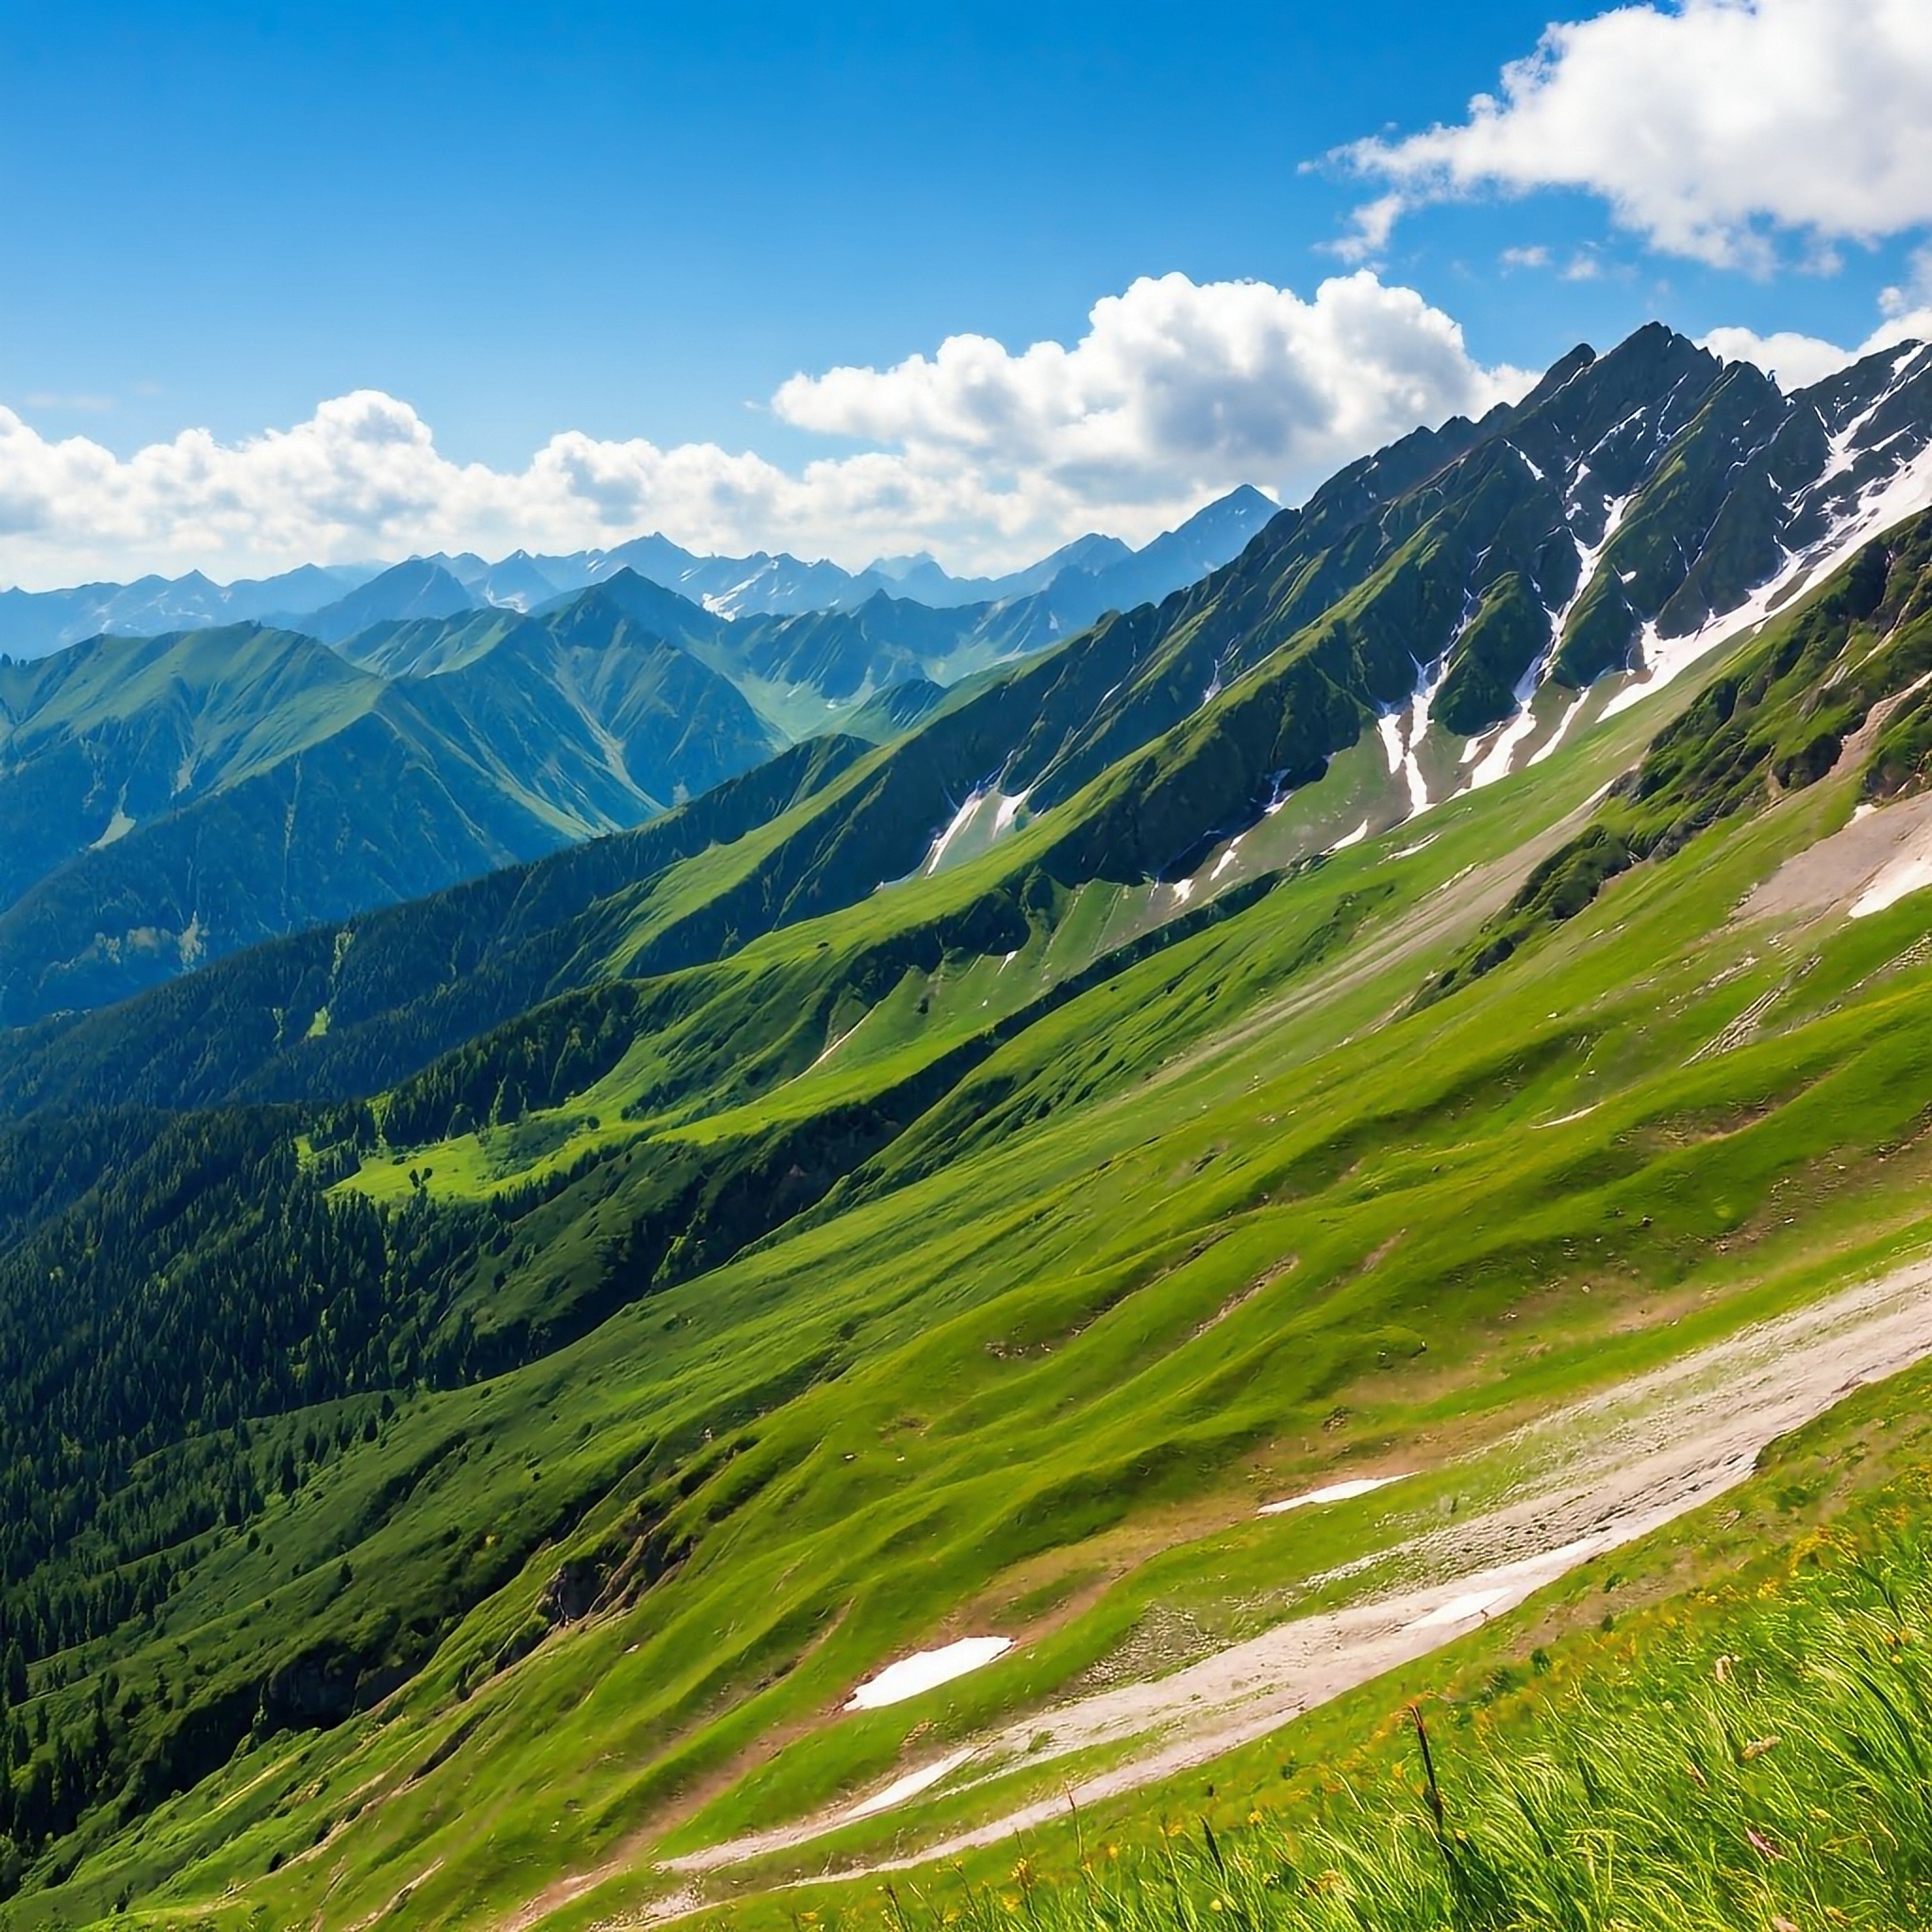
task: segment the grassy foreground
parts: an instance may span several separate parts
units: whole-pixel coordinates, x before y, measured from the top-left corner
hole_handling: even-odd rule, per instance
[[[1905,1574],[1866,1567],[1834,1577],[1824,1602],[1787,1604],[1737,1634],[1744,1656],[1709,1658],[1707,1676],[1658,1686],[1671,1693],[1652,1708],[1621,1712],[1580,1699],[1544,1748],[1527,1756],[1485,1749],[1439,1768],[1422,1707],[1415,1707],[1416,1790],[1389,1795],[1341,1787],[1321,1814],[1300,1830],[1268,1828],[1224,1845],[1208,1825],[1093,1868],[1081,1887],[1036,1890],[1015,1878],[1029,1923],[1117,1928],[1221,1923],[1319,1928],[1657,1928],[1925,1924],[1932,1909],[1932,1789],[1925,1776],[1932,1684],[1924,1638],[1932,1605],[1932,1580],[1918,1562]],[[1017,1910],[1010,1893],[974,1890],[946,1923],[1004,1926]]]
[[[1932,1924],[1932,1469],[1924,1417],[1932,1379],[1923,1368],[1859,1395],[1768,1452],[1748,1488],[1539,1600],[1509,1620],[1352,1697],[1197,1776],[948,1867],[790,1895],[791,1923],[810,1932],[882,1924],[899,1932],[958,1926],[969,1932],[1162,1932],[1272,1927],[1314,1931],[1704,1932]],[[1575,1628],[1615,1589],[1689,1574],[1696,1586]],[[776,1924],[776,1899],[751,1900],[724,1923]],[[1780,1514],[1789,1527],[1783,1542],[1735,1561]],[[1530,1641],[1568,1623],[1568,1637]]]
[[[1079,1885],[1036,1888],[1023,1864],[1007,1890],[968,1890],[940,1919],[991,1929],[1011,1924],[1125,1928],[1221,1924],[1320,1928],[1657,1928],[1924,1924],[1932,1913],[1932,1669],[1925,1643],[1932,1583],[1918,1551],[1894,1550],[1895,1566],[1863,1565],[1832,1576],[1817,1601],[1785,1602],[1735,1632],[1740,1654],[1697,1658],[1704,1674],[1659,1673],[1659,1703],[1621,1711],[1580,1698],[1541,1749],[1526,1755],[1479,1747],[1442,1764],[1422,1706],[1412,1707],[1417,1760],[1413,1789],[1372,1793],[1342,1785],[1300,1830],[1271,1825],[1224,1843],[1208,1824],[1087,1866]],[[934,1912],[917,1893],[908,1925]]]

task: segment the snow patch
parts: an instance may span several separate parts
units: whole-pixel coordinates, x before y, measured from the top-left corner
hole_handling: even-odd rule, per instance
[[[1889,384],[1870,405],[1848,421],[1841,431],[1829,439],[1827,464],[1811,489],[1814,492],[1825,484],[1849,472],[1865,452],[1855,446],[1861,430],[1892,399],[1893,390]],[[1902,372],[1902,365],[1893,369],[1893,381]],[[1914,350],[1907,353],[1907,360],[1911,359]]]
[[[115,843],[134,829],[137,822],[125,811],[125,805],[117,805],[109,823],[99,837],[92,842],[90,850],[100,851]]]
[[[1605,557],[1628,512],[1633,496],[1627,494],[1607,504],[1603,535],[1593,547],[1577,542],[1578,575],[1575,590],[1566,603],[1549,611],[1550,637],[1548,645],[1532,663],[1515,688],[1516,713],[1500,733],[1473,774],[1469,789],[1474,791],[1508,775],[1517,768],[1517,753],[1537,728],[1533,703],[1559,649],[1568,623],[1597,577]]]
[[[1474,1592],[1453,1597],[1404,1626],[1406,1631],[1425,1630],[1454,1624],[1487,1615],[1490,1609],[1507,1601],[1511,1593],[1507,1589]]]
[[[1416,754],[1430,726],[1432,703],[1445,679],[1456,641],[1473,615],[1475,600],[1471,592],[1454,636],[1441,657],[1426,666],[1417,664],[1417,682],[1409,699],[1377,715],[1376,728],[1387,757],[1391,775],[1402,774],[1408,793],[1408,818],[1428,809],[1430,799]]]
[[[895,1662],[858,1689],[843,1707],[847,1710],[878,1708],[900,1702],[989,1664],[1012,1647],[1012,1639],[998,1636],[963,1639],[936,1650],[919,1653]]]
[[[928,875],[937,872],[948,850],[972,821],[986,795],[983,791],[976,790],[970,793],[947,825],[933,842],[922,870]]]
[[[1325,848],[1327,854],[1334,854],[1363,841],[1368,835],[1369,821],[1366,817],[1357,827]]]
[[[1431,707],[1448,675],[1449,661],[1455,640],[1438,661],[1427,667],[1419,667],[1418,684],[1407,710],[1407,729],[1404,741],[1401,768],[1409,794],[1409,818],[1427,810],[1431,802],[1417,754],[1431,725]],[[1466,610],[1457,634],[1458,638],[1472,612]]]
[[[1922,854],[1907,854],[1890,862],[1877,874],[1849,908],[1849,917],[1861,918],[1885,910],[1901,899],[1932,884],[1932,858]]]
[[[987,795],[983,791],[974,790],[958,809],[951,821],[931,846],[923,870],[928,875],[937,872],[950,847],[971,822]]]
[[[955,1752],[920,1769],[908,1774],[871,1796],[851,1807],[841,1815],[844,1821],[856,1821],[892,1807],[925,1790],[968,1762],[974,1754],[971,1747]]]
[[[1288,1499],[1261,1506],[1257,1513],[1266,1516],[1281,1514],[1302,1507],[1350,1500],[1408,1478],[1405,1473],[1394,1475],[1349,1479],[1322,1487]]]
[[[1209,875],[1209,882],[1219,878],[1224,872],[1236,861],[1241,840],[1237,836],[1228,845],[1217,860]]]
[[[980,833],[980,850],[1012,829],[1030,794],[1030,790],[1008,795],[983,784],[974,789],[932,844],[920,870],[927,876],[937,872],[964,835],[983,819],[987,821]]]
[[[1536,722],[1533,709],[1519,687],[1518,703],[1521,708],[1497,737],[1472,774],[1469,789],[1474,791],[1509,775],[1514,768],[1516,750],[1535,729]],[[1541,667],[1540,662],[1527,674],[1533,696],[1535,679]]]
[[[1529,766],[1538,765],[1552,755],[1563,741],[1589,699],[1589,691],[1580,692],[1566,709],[1549,739],[1532,754],[1527,762]]]
[[[1842,567],[1870,540],[1932,500],[1932,443],[1866,491],[1821,541],[1803,553],[1785,553],[1782,568],[1734,609],[1713,617],[1692,634],[1666,641],[1658,639],[1654,624],[1645,626],[1641,643],[1641,673],[1608,703],[1603,714],[1607,721],[1660,689],[1711,651],[1762,623],[1791,601],[1805,587]]]

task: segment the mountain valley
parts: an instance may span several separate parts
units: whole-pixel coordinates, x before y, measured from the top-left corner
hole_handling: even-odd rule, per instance
[[[1101,1844],[1201,1819],[1220,1899],[1242,1832],[1319,1816],[1338,1763],[1410,1790],[1402,1710],[1426,1701],[1452,1782],[1488,1724],[1536,1725],[1579,1683],[1648,1706],[1636,1637],[1717,1603],[1752,1631],[1925,1526],[1932,832],[1932,347],[1906,344],[1792,391],[1655,325],[1605,353],[1573,350],[1517,403],[1418,431],[1349,465],[1291,509],[1241,491],[1138,554],[1093,539],[1013,579],[956,581],[917,557],[830,577],[788,558],[700,559],[651,537],[595,555],[416,558],[352,584],[311,571],[304,608],[32,649],[0,670],[0,1926],[599,1926],[728,1911],[742,1924],[906,1923],[878,1883],[941,1852],[996,1918],[1047,1869],[1075,1888]],[[185,609],[202,591],[155,585],[33,618]]]

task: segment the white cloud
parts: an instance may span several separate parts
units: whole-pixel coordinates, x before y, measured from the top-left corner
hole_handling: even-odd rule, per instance
[[[1798,238],[1808,267],[1830,270],[1833,240],[1872,242],[1932,225],[1932,6],[1925,0],[1681,0],[1680,6],[1627,5],[1579,23],[1551,25],[1534,53],[1504,69],[1498,94],[1475,96],[1463,122],[1396,140],[1370,139],[1338,152],[1338,158],[1389,187],[1355,217],[1354,233],[1340,245],[1357,260],[1377,254],[1400,214],[1424,204],[1477,193],[1572,187],[1607,199],[1617,222],[1663,250],[1722,266],[1770,267],[1781,238]]]
[[[1879,305],[1884,320],[1864,341],[1850,348],[1797,332],[1778,332],[1766,336],[1743,327],[1719,327],[1702,339],[1702,345],[1729,359],[1751,361],[1773,375],[1787,391],[1810,385],[1869,355],[1910,341],[1932,341],[1932,248],[1918,250],[1907,283],[1882,291]]]
[[[1794,331],[1760,335],[1745,327],[1728,326],[1714,329],[1701,339],[1701,345],[1729,360],[1749,360],[1774,375],[1786,391],[1806,387],[1840,371],[1866,356],[1906,342],[1932,340],[1932,307],[1901,314],[1884,324],[1862,342],[1849,348]]]
[[[1088,333],[1070,346],[1043,341],[1016,353],[985,337],[958,336],[889,369],[841,368],[788,380],[773,402],[786,422],[875,446],[785,470],[755,453],[559,433],[516,471],[452,460],[408,404],[372,390],[325,401],[307,422],[228,444],[197,428],[122,458],[89,438],[45,439],[18,414],[0,407],[0,578],[45,584],[198,567],[219,575],[428,549],[576,549],[657,528],[697,550],[788,549],[859,564],[876,553],[932,546],[961,569],[1020,562],[1093,526],[1140,541],[1191,511],[1208,494],[1247,480],[1296,498],[1341,463],[1422,423],[1481,408],[1527,386],[1523,373],[1476,364],[1452,318],[1366,271],[1324,281],[1310,299],[1258,282],[1195,284],[1178,275],[1141,280],[1093,306]]]
[[[1477,367],[1468,356],[1458,325],[1414,292],[1362,272],[1323,282],[1311,301],[1258,281],[1197,285],[1179,274],[1141,280],[1093,306],[1088,334],[1072,347],[1040,341],[1016,356],[987,337],[962,336],[889,369],[843,368],[786,382],[773,406],[785,420],[814,431],[901,444],[921,466],[963,458],[1080,494],[1100,491],[1126,503],[1257,475],[1285,487],[1312,482],[1341,460],[1433,415],[1485,408],[1520,378]]]
[[[1807,387],[1837,372],[1855,359],[1854,354],[1824,340],[1788,330],[1762,335],[1742,326],[1722,326],[1700,338],[1700,344],[1728,361],[1751,361],[1775,378],[1786,391]]]

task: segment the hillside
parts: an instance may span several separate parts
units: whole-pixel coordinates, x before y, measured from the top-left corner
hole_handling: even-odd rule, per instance
[[[490,646],[454,675],[428,680],[370,675],[308,637],[247,626],[146,641],[102,640],[0,671],[0,821],[8,834],[0,874],[0,1019],[17,1024],[61,1008],[100,1006],[256,941],[421,893],[641,819],[759,761],[775,742],[734,688],[675,648],[635,629],[614,607],[576,606],[541,624],[494,619]]]
[[[139,1486],[73,1516],[74,1549],[132,1589],[170,1552],[160,1601],[77,1585],[75,1557],[30,1563],[12,1626],[62,1639],[29,1682],[58,1740],[85,1720],[96,1671],[166,1690],[108,1728],[113,1802],[83,1824],[62,1912],[128,1886],[149,1909],[243,1883],[278,1921],[331,1898],[374,1910],[407,1883],[430,1923],[467,1923],[533,1895],[525,1834],[543,1837],[542,1870],[611,1873],[602,1907],[654,1883],[644,1847],[689,1848],[878,1787],[928,1701],[831,1721],[850,1687],[903,1651],[991,1628],[1023,1651],[946,1694],[943,1735],[962,1740],[1075,1690],[1109,1657],[1199,1655],[1241,1603],[1318,1569],[1344,1524],[1283,1541],[1253,1505],[1352,1469],[1388,1470],[1453,1415],[1458,1449],[1433,1452],[1396,1503],[1357,1506],[1345,1533],[1386,1547],[1450,1493],[1486,1494],[1484,1449],[1510,1419],[1654,1358],[1678,1308],[1706,1339],[1921,1238],[1918,909],[1910,899],[1845,920],[1869,867],[1834,867],[1826,898],[1779,902],[1812,848],[1903,812],[1882,759],[1871,716],[1922,675],[1927,532],[1893,548],[1875,599],[1868,565],[1722,668],[1794,720],[1817,689],[1763,675],[1803,651],[1872,668],[1849,758],[1652,858],[1474,985],[1396,1018],[1417,986],[1616,800],[1588,802],[1657,731],[1636,710],[1512,785],[1445,806],[1423,852],[1362,843],[1144,957],[1059,981],[1078,915],[1042,903],[1009,962],[965,935],[928,968],[860,992],[866,934],[850,914],[749,951],[727,978],[667,981],[663,997],[741,1071],[791,982],[846,986],[817,1067],[700,1121],[661,1084],[675,1043],[641,1032],[619,1066],[501,1140],[470,1132],[332,1182],[363,1129],[340,1117],[310,1169],[289,1159],[286,1115],[185,1120],[116,1180],[87,1180],[114,1153],[108,1119],[58,1150],[59,1214],[21,1241],[5,1300],[19,1320],[79,1245],[164,1261],[182,1346],[207,1350],[244,1203],[255,1268],[353,1241],[375,1275],[311,1261],[329,1301],[286,1316],[331,1336],[281,1391],[218,1373],[180,1386],[235,1394],[173,1449],[150,1423]],[[844,1178],[778,1236],[717,1265],[772,1219],[762,1192],[809,1148]],[[91,1401],[157,1352],[113,1340],[139,1299],[101,1274]],[[504,1318],[596,1292],[601,1279],[634,1305],[567,1345]],[[1022,1759],[934,1818],[1016,1799],[1061,1771]],[[245,1738],[214,1793],[118,1831]],[[40,1374],[36,1411],[68,1415],[63,1358],[14,1330]],[[697,1191],[667,1194],[681,1148],[701,1157]],[[1684,762],[1680,725],[1637,769]],[[185,1683],[166,1660],[180,1641],[208,1667]],[[1194,1605],[1195,1636],[1162,1622],[1175,1601]],[[1725,747],[1706,736],[1690,764],[1710,773]],[[327,1856],[295,1858],[327,1820]],[[225,1341],[239,1374],[259,1343]]]
[[[1098,890],[1124,936],[1524,771],[1754,623],[1878,528],[1923,483],[1932,432],[1932,351],[1891,353],[1789,400],[1761,376],[1652,328],[1602,358],[1574,353],[1516,409],[1421,433],[1350,468],[1197,586],[1096,625],[1058,648],[964,681],[942,708],[715,863],[699,856],[637,899],[587,911],[558,942],[587,986],[612,973],[633,979],[718,959],[761,934],[868,899],[885,883],[950,870],[993,847],[1011,850],[994,894],[980,888],[944,918],[1011,919],[991,909]],[[375,634],[364,661],[409,672],[485,663],[521,621],[497,616]],[[605,591],[722,665],[734,646],[697,608],[634,578]],[[308,1026],[329,1002],[325,982],[309,980],[298,1000],[276,978],[268,1019],[237,1029],[223,981],[208,984],[235,1038]],[[919,895],[894,889],[906,923],[926,928]],[[1622,669],[1582,682],[1574,663],[1607,657]],[[135,1058],[118,1059],[133,1091],[145,1091]],[[773,636],[824,637],[816,619]],[[1665,547],[1657,534],[1672,517],[1684,534]],[[563,989],[533,978],[525,1003]],[[385,1061],[391,1079],[422,1063]]]
[[[1560,363],[1518,408],[1422,433],[1349,469],[1201,583],[966,685],[880,737],[808,741],[631,832],[236,957],[100,1014],[51,1021],[0,1041],[1,1611],[14,1645],[0,1923],[28,1928],[141,1913],[150,1924],[586,1924],[743,1893],[776,1924],[774,1882],[1003,1836],[1080,1804],[1143,1818],[1202,1782],[1296,1794],[1293,1730],[1246,1762],[1223,1754],[1317,1700],[1310,1653],[1365,1735],[1392,1708],[1380,1670],[1429,1688],[1594,1644],[1599,1617],[1725,1581],[1908,1466],[1894,1441],[1738,1491],[1728,1530],[1713,1506],[1779,1431],[1849,1427],[1820,1410],[1932,1348],[1924,1304],[1927,679],[1932,679],[1931,355],[1894,352],[1795,397],[1660,330]],[[364,638],[329,675],[337,708],[462,702],[525,774],[541,750],[523,693],[617,719],[599,675],[628,621],[608,597]],[[896,1698],[882,1672],[972,1639],[974,1669]],[[283,754],[211,733],[225,771]]]
[[[993,673],[1056,634],[1036,598],[938,609],[874,589],[850,608],[731,620],[628,568],[625,555],[665,571],[672,550],[653,540],[569,568],[552,558],[416,558],[351,586],[321,571],[225,589],[198,579],[12,599],[30,643],[88,623],[304,598],[319,607],[275,619],[286,628],[189,630],[148,641],[100,637],[17,663],[0,661],[0,819],[17,831],[0,894],[0,1021],[18,1024],[67,1008],[97,1008],[253,942],[390,903],[638,821],[736,774],[780,746],[859,721],[861,736],[896,737],[917,718],[866,708],[894,686],[947,685]],[[1232,552],[1267,502],[1250,491],[1210,508],[1141,554],[1097,539],[1022,577],[1095,583],[1084,562],[1134,564],[1139,587],[1172,588]],[[310,641],[325,641],[372,678],[351,678]],[[384,791],[402,806],[395,823],[377,808]],[[263,828],[285,825],[279,857]],[[225,741],[246,747],[231,766]]]

